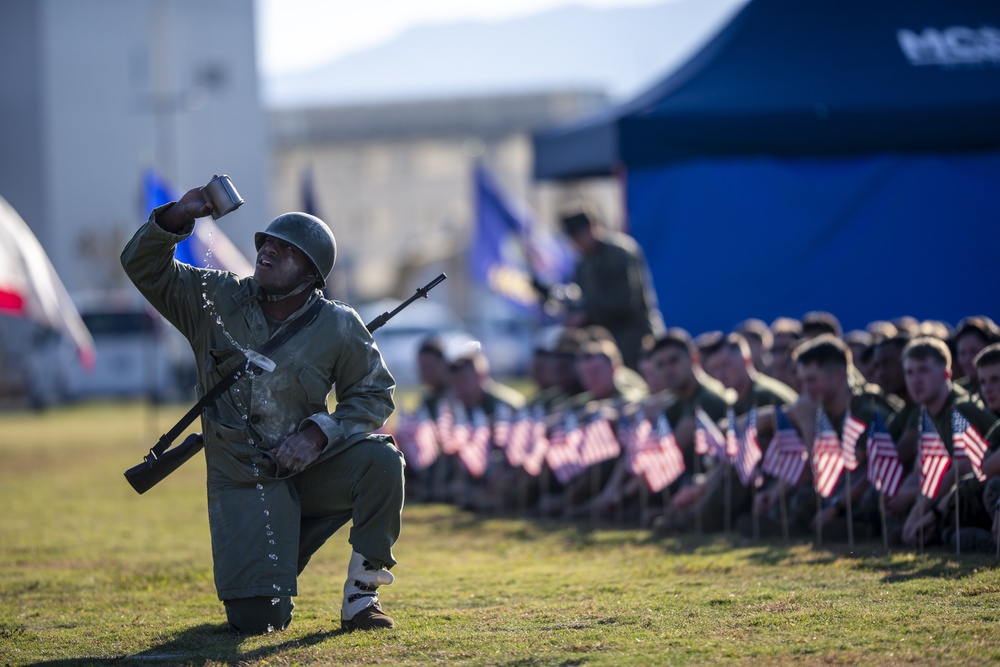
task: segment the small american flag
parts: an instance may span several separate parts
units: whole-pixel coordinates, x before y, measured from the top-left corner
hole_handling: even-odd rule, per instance
[[[851,415],[849,410],[845,416],[842,432],[841,444],[844,467],[848,470],[853,471],[857,469],[859,464],[857,456],[857,444],[861,435],[865,433],[867,427],[862,421]]]
[[[472,413],[468,437],[458,451],[458,455],[466,469],[472,477],[479,478],[484,475],[488,466],[491,431],[488,418],[484,411],[477,406]]]
[[[840,478],[844,468],[844,464],[840,441],[829,419],[821,407],[817,410],[816,423],[816,434],[813,445],[814,484],[817,492],[821,497],[830,498]]]
[[[455,416],[450,403],[447,401],[441,401],[438,406],[437,426],[438,436],[442,451],[445,455],[451,455],[456,453],[460,445],[455,440],[454,425],[455,427]]]
[[[727,428],[725,436],[725,450],[726,460],[731,461],[735,459],[739,451],[739,444],[736,429],[736,416],[733,407],[727,408]]]
[[[869,431],[867,449],[868,468],[867,473],[868,481],[873,485],[875,489],[889,497],[895,496],[903,477],[903,467],[899,460],[898,452],[880,414],[876,410]]]
[[[511,406],[505,403],[499,403],[495,409],[493,417],[493,444],[499,448],[505,448],[508,444],[513,414],[513,410]]]
[[[695,453],[699,456],[710,455],[720,460],[727,460],[727,442],[726,437],[711,418],[699,407],[695,411],[695,421],[696,425],[695,438]]]
[[[609,422],[598,413],[589,419],[584,429],[583,442],[580,451],[580,458],[583,466],[590,466],[619,456],[621,452],[621,447]]]
[[[543,406],[536,405],[530,419],[529,449],[522,463],[522,467],[529,475],[537,477],[541,473],[543,464],[546,459],[549,443],[544,417],[545,415]]]
[[[792,486],[797,485],[800,481],[808,460],[808,453],[800,437],[794,427],[781,408],[776,406],[774,411],[776,428],[763,459],[762,466],[763,471],[780,479]]]
[[[937,432],[926,410],[922,408],[919,430],[919,443],[921,474],[921,494],[931,499],[937,496],[944,476],[950,466],[950,458],[947,450],[940,436]]]
[[[533,425],[531,414],[527,407],[522,407],[516,411],[510,430],[505,451],[508,463],[514,468],[521,467],[528,453]]]
[[[442,441],[442,447],[445,454],[459,454],[466,445],[472,434],[472,427],[470,423],[470,416],[464,405],[458,402],[456,402],[447,409],[453,416],[453,422],[451,428],[450,438],[446,441]]]
[[[761,459],[762,455],[757,436],[756,413],[756,408],[752,408],[748,414],[746,427],[743,436],[739,438],[737,454],[733,461],[742,485],[749,487],[756,479],[756,468]]]
[[[635,413],[632,426],[628,431],[628,438],[625,442],[625,466],[627,471],[633,475],[640,475],[635,466],[635,459],[638,452],[645,446],[653,428],[651,423],[640,410]]]
[[[583,472],[585,468],[580,457],[580,449],[583,439],[583,432],[575,415],[570,412],[565,412],[561,423],[556,426],[553,431],[546,456],[546,462],[561,484],[565,484]]]
[[[988,448],[987,444],[979,433],[966,417],[959,412],[956,407],[952,409],[952,426],[954,454],[956,458],[964,457],[968,458],[977,477],[982,481],[986,479],[982,471],[982,462]]]
[[[645,443],[635,455],[634,466],[638,473],[642,475],[649,489],[654,493],[662,491],[674,481],[683,473],[685,468],[682,454],[678,446],[666,415],[661,413],[657,419],[656,428],[652,430]]]
[[[439,452],[435,425],[426,406],[421,406],[415,414],[410,414],[400,407],[396,437],[407,465],[418,471],[425,470],[437,459]]]

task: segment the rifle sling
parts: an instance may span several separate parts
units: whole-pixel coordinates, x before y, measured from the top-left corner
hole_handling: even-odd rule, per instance
[[[157,443],[150,451],[153,458],[159,458],[170,446],[175,439],[199,416],[204,409],[216,402],[237,380],[245,367],[241,365],[231,374],[223,378],[209,391],[165,434],[161,436]],[[318,298],[307,311],[273,336],[263,345],[259,352],[263,356],[268,357],[296,333],[312,322],[317,316],[322,307],[322,300]]]

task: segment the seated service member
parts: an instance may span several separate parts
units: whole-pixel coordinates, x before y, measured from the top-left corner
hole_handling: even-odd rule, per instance
[[[957,410],[979,434],[986,434],[996,417],[968,399],[968,395],[957,391],[951,380],[951,355],[947,344],[938,338],[922,336],[913,339],[903,350],[904,365],[908,390],[913,400],[926,411],[950,456],[953,452],[952,423],[952,411]],[[949,468],[936,499],[925,499],[920,494],[920,463],[917,459],[913,470],[904,482],[899,494],[906,490],[911,507],[902,531],[902,542],[911,546],[939,541],[945,536],[942,529],[947,528],[954,517],[947,514],[955,478],[955,468]],[[963,477],[972,471],[968,458],[957,458],[951,463],[958,466],[958,477]]]
[[[752,408],[793,403],[798,397],[797,393],[786,385],[757,371],[753,364],[750,348],[742,334],[733,332],[700,348],[706,370],[721,381],[726,388],[736,393],[733,409],[735,417],[745,417]],[[671,498],[669,510],[657,525],[658,532],[669,532],[693,525],[692,511],[702,512],[704,525],[709,529],[717,526],[717,520],[724,515],[724,489],[722,485],[724,466],[715,466],[704,478],[681,489]],[[737,513],[751,506],[751,491],[738,483],[730,485],[731,505]],[[724,432],[728,424],[722,423],[719,428]]]
[[[213,206],[196,187],[175,202],[156,208],[122,251],[122,265],[134,284],[152,305],[187,337],[197,358],[200,396],[247,364],[244,351],[259,350],[272,335],[313,311],[316,317],[273,352],[274,370],[245,372],[231,388],[202,414],[215,583],[232,629],[241,633],[264,633],[290,624],[298,577],[314,553],[343,525],[353,520],[350,541],[353,548],[341,608],[341,627],[346,630],[388,628],[394,623],[381,609],[376,588],[392,582],[393,545],[398,536],[403,498],[403,463],[390,438],[369,435],[384,424],[393,410],[394,381],[364,323],[350,306],[325,299],[321,292],[335,263],[336,245],[332,232],[319,218],[298,212],[279,216],[254,237],[258,253],[253,277],[239,277],[233,273],[195,268],[174,260],[175,245],[192,234],[197,219],[209,215]],[[327,396],[335,385],[337,405],[333,414],[328,411]]]
[[[798,346],[793,355],[803,393],[799,401],[788,410],[788,416],[799,433],[807,450],[811,451],[817,428],[817,408],[822,409],[839,438],[844,438],[844,425],[848,416],[864,425],[861,434],[855,442],[855,453],[858,463],[857,471],[852,473],[851,488],[846,488],[846,475],[841,477],[832,497],[824,500],[822,512],[815,513],[815,495],[810,465],[797,486],[791,487],[779,481],[758,495],[758,511],[774,521],[773,509],[781,490],[792,494],[790,503],[796,511],[790,518],[790,529],[802,531],[814,527],[817,520],[823,525],[845,517],[848,493],[855,521],[870,522],[867,527],[873,535],[879,528],[879,518],[871,502],[867,506],[861,502],[869,486],[865,474],[866,452],[864,436],[876,410],[887,420],[892,411],[879,394],[868,392],[850,382],[853,355],[845,342],[831,334],[823,334]]]

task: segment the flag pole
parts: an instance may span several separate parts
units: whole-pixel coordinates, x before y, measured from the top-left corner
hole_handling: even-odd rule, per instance
[[[854,547],[853,514],[852,509],[852,488],[851,470],[846,469],[846,487],[845,502],[847,525],[849,550],[853,553]]]
[[[888,553],[889,550],[887,528],[887,523],[885,505],[885,498],[884,493],[880,487],[879,490],[879,505],[881,528],[883,547],[884,552]]]
[[[703,532],[703,505],[699,504],[696,509],[696,513],[695,517],[696,523],[696,535],[701,536]],[[697,478],[701,472],[701,461],[697,451],[697,447],[695,447],[694,456],[694,473],[693,477]]]
[[[918,499],[919,509],[918,514],[920,518],[918,555],[923,553],[924,533],[925,496],[923,494],[923,459],[922,455],[923,445],[923,428],[926,415],[926,408],[922,408],[918,424],[918,455],[916,463],[921,473],[918,477],[920,482],[921,490]]]
[[[779,505],[781,520],[783,537],[786,545],[790,542],[790,532],[789,530],[786,497],[784,482],[779,482]]]
[[[960,510],[959,505],[959,473],[957,464],[954,453],[955,449],[953,441],[952,456],[951,464],[954,469],[955,483],[955,487],[953,496],[953,500],[955,507],[955,528],[954,533],[955,539],[956,555],[961,555],[959,533],[960,529],[959,514]]]
[[[752,532],[752,538],[755,543],[759,541],[760,537],[760,528],[759,517],[753,509],[755,506],[757,493],[756,478],[751,483],[751,510]]]
[[[724,531],[727,535],[732,532],[732,466],[728,462],[725,464],[724,476],[725,489],[724,504]]]

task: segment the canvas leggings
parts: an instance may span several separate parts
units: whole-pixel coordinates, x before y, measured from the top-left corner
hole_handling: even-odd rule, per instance
[[[300,503],[301,517],[299,543],[298,574],[302,572],[312,556],[335,532],[351,520],[352,524],[349,540],[354,550],[379,567],[391,568],[395,563],[391,548],[400,534],[400,516],[404,500],[403,472],[404,466],[401,453],[384,439],[373,437],[362,441],[342,452],[309,468],[291,479]],[[286,628],[291,622],[294,605],[291,597],[273,597],[268,596],[223,600],[230,628],[240,634],[258,634]]]

